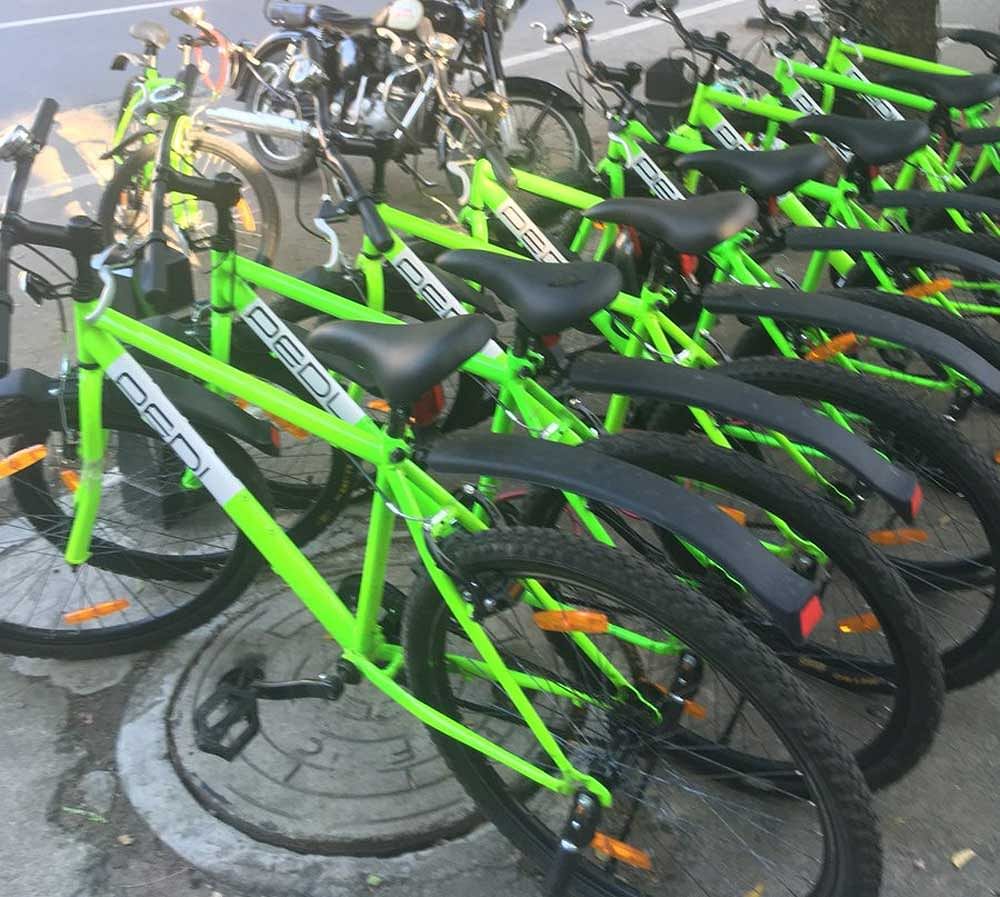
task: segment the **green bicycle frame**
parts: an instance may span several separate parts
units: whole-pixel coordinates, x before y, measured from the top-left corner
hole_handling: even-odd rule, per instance
[[[103,380],[106,374],[191,471],[344,650],[344,655],[368,680],[418,719],[550,790],[567,796],[584,787],[609,806],[612,796],[600,782],[575,768],[532,705],[525,691],[542,690],[581,702],[596,700],[563,684],[509,670],[449,575],[441,569],[426,539],[443,536],[457,526],[476,533],[487,526],[407,456],[407,443],[384,432],[356,406],[353,423],[329,412],[334,408],[350,413],[351,402],[344,389],[321,409],[111,309],[101,311],[97,300],[75,303],[77,353],[81,363],[79,395],[82,473],[66,555],[69,564],[85,563],[100,499],[104,440],[101,412]],[[284,420],[376,467],[375,486],[357,610],[354,614],[250,492],[226,467],[127,351],[130,345],[190,374],[224,394],[231,395]],[[447,657],[460,672],[487,677],[505,691],[557,771],[558,776],[503,748],[413,697],[396,681],[402,666],[402,647],[386,643],[377,624],[396,513],[403,518],[426,570],[481,658]],[[569,634],[578,648],[620,691],[635,692],[627,679],[587,636],[576,632]],[[281,324],[248,289],[234,300],[250,326],[262,331]],[[684,648],[670,636],[659,642],[614,626],[614,637],[664,653],[676,653]],[[526,603],[540,610],[566,609],[535,580],[526,582]],[[244,272],[260,285],[267,268],[248,261]],[[272,270],[272,286],[288,277]],[[377,312],[368,311],[368,320],[381,319]]]

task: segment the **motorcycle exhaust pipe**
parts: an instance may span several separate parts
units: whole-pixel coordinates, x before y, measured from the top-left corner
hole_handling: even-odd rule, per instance
[[[318,139],[318,132],[315,126],[304,120],[285,117],[271,113],[256,113],[230,108],[210,108],[201,113],[201,117],[211,123],[240,130],[262,134],[278,138],[304,142],[308,139]]]

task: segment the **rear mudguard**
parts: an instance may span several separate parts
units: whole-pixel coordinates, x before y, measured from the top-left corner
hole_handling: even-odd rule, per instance
[[[1000,199],[961,192],[938,192],[915,190],[891,191],[876,191],[868,201],[871,205],[885,209],[903,208],[910,209],[954,209],[960,211],[978,213],[1000,214]]]
[[[288,390],[299,398],[314,404],[315,400],[281,362],[267,348],[242,320],[233,321],[229,364],[239,369]],[[145,319],[143,323],[164,334],[206,353],[210,353],[210,332],[207,320],[200,323],[186,322],[164,315]],[[346,375],[354,382],[373,392],[377,391],[368,374],[359,366],[346,359],[332,354],[310,349],[318,360],[328,369]],[[146,365],[157,368],[164,363],[160,359],[137,352],[136,356]],[[308,332],[302,327],[286,322],[293,334],[303,343],[307,342]]]
[[[766,606],[773,620],[786,636],[799,643],[809,632],[819,609],[812,585],[765,551],[756,539],[717,508],[666,479],[598,452],[528,437],[473,433],[462,433],[442,439],[419,455],[419,460],[430,470],[446,474],[469,474],[495,476],[568,492],[630,512],[684,539],[730,572]]]
[[[167,397],[195,428],[225,433],[272,455],[278,454],[271,437],[271,425],[244,412],[232,403],[192,381],[164,371],[146,368],[148,372]],[[60,398],[60,380],[29,369],[17,369],[0,380],[0,401],[21,399],[25,400],[23,413],[26,430],[36,426],[59,431],[63,426]],[[104,409],[118,419],[131,420],[148,429],[131,404],[112,384],[106,382],[103,401]],[[76,418],[76,380],[68,380],[63,402],[70,416],[71,424]]]
[[[830,250],[867,251],[878,253],[887,257],[940,262],[959,266],[964,270],[1000,278],[1000,262],[967,250],[918,236],[894,233],[886,233],[863,229],[854,229],[830,227],[794,227],[786,231],[786,243],[789,249],[808,251]]]
[[[875,309],[859,303],[820,293],[805,294],[794,290],[741,287],[728,284],[710,287],[703,295],[703,306],[711,312],[761,318],[765,317],[823,327],[840,333],[852,332],[893,342],[957,370],[994,396],[1000,395],[1000,372],[979,355],[954,338],[909,318]]]
[[[912,523],[920,504],[921,492],[916,477],[909,471],[891,464],[860,439],[825,416],[817,414],[802,403],[726,377],[720,373],[615,356],[590,354],[575,361],[568,374],[571,385],[590,391],[649,397],[736,417],[781,433],[799,442],[815,447],[857,474],[881,493],[896,511]]]

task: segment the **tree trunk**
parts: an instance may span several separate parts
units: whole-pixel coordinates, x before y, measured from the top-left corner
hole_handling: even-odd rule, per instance
[[[862,0],[865,20],[879,39],[879,44],[891,50],[932,60],[937,60],[938,38],[938,0]]]

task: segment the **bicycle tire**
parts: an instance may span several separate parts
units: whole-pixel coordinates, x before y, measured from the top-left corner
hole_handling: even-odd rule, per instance
[[[71,583],[84,582],[82,574],[95,569],[95,581],[106,582],[109,573],[122,577],[111,585],[120,587],[146,611],[150,595],[144,597],[126,584],[131,580],[150,584],[150,573],[160,577],[160,582],[195,583],[196,593],[185,592],[191,599],[178,607],[173,605],[166,612],[136,621],[93,626],[67,629],[53,626],[27,626],[0,618],[0,651],[11,654],[76,660],[109,657],[158,647],[210,620],[241,596],[262,565],[261,556],[243,533],[236,529],[234,544],[208,564],[204,558],[188,558],[190,564],[177,564],[176,580],[166,578],[175,571],[172,557],[141,550],[130,550],[109,542],[101,534],[104,517],[98,514],[92,560],[73,571]],[[41,581],[44,586],[66,565],[61,556],[70,517],[48,493],[38,464],[9,477],[15,502],[29,524],[20,528],[31,533],[24,550],[42,557],[35,566],[44,568],[49,555],[49,567]],[[266,484],[250,458],[235,442],[222,434],[203,433],[222,461],[268,509],[271,505]],[[23,421],[6,421],[7,429],[1,432],[27,444],[48,441],[46,432],[22,432]],[[118,421],[106,414],[105,426],[108,431],[150,437],[153,433],[132,422]],[[18,545],[9,553],[3,552],[4,563],[17,560]],[[12,590],[10,575],[6,574],[9,594]],[[40,547],[30,548],[36,540]]]
[[[259,259],[274,260],[280,244],[281,228],[280,209],[274,189],[263,168],[250,153],[231,141],[202,131],[194,131],[188,138],[193,152],[215,155],[236,170],[243,186],[244,199],[249,191],[256,196],[259,204],[264,235],[256,254]],[[104,188],[98,208],[98,220],[101,226],[105,243],[110,244],[117,240],[116,214],[122,194],[127,192],[136,179],[142,177],[147,166],[156,159],[159,143],[142,145],[130,152]],[[237,242],[242,232],[237,220]],[[207,217],[214,222],[214,211]]]
[[[444,549],[466,575],[551,578],[613,597],[616,606],[646,620],[653,631],[669,632],[732,679],[790,753],[820,811],[825,836],[821,876],[808,893],[816,897],[874,897],[880,885],[881,853],[868,791],[853,760],[785,666],[747,631],[701,596],[681,588],[663,572],[600,544],[576,541],[551,530],[523,528],[451,538]],[[520,780],[508,784],[483,755],[431,729],[431,735],[448,766],[484,814],[535,868],[546,869],[558,840]],[[435,589],[425,582],[407,602],[404,632],[408,681],[416,697],[452,717],[462,719],[469,702],[459,703],[448,680],[445,652],[449,625],[446,607]],[[573,872],[568,891],[589,897],[644,893],[611,873],[585,857]],[[587,738],[582,726],[565,736],[568,747]],[[725,760],[713,761],[711,776],[724,777]],[[725,848],[733,851],[739,839],[728,833]],[[696,746],[680,728],[678,744]],[[710,849],[710,862],[724,864],[725,858]],[[651,836],[630,829],[630,842]],[[726,886],[724,893],[742,893],[750,888]],[[694,861],[689,858],[684,873],[691,878]],[[658,879],[652,889],[662,894],[665,884]],[[656,852],[650,855],[663,864],[668,861]],[[621,801],[633,796],[626,786]],[[699,895],[711,893],[699,883]],[[738,785],[725,794],[739,795]]]
[[[753,619],[741,620],[808,682],[814,680],[836,688],[852,689],[839,678],[848,673],[885,679],[896,701],[877,733],[871,708],[860,708],[863,719],[869,720],[873,735],[857,747],[847,738],[870,788],[880,788],[903,777],[929,749],[943,712],[944,678],[935,643],[904,580],[851,521],[830,504],[800,488],[795,481],[746,454],[709,445],[705,440],[663,433],[630,432],[586,442],[583,446],[666,477],[692,480],[720,488],[780,517],[799,535],[817,545],[849,580],[864,600],[865,610],[840,606],[840,615],[873,612],[894,662],[884,663],[862,656],[850,657],[837,647],[818,647],[818,630],[803,649],[777,643],[766,624],[757,625]],[[555,526],[567,503],[564,494],[553,490],[535,490],[526,502],[520,523],[530,526]],[[828,640],[833,622],[826,594],[822,592],[828,624],[820,623]],[[869,692],[875,702],[884,702],[883,688]],[[813,697],[822,708],[823,697]],[[838,727],[843,734],[849,724]]]
[[[874,422],[881,431],[908,450],[919,451],[947,485],[961,495],[982,531],[985,555],[977,561],[976,575],[982,575],[982,595],[987,604],[983,618],[970,634],[948,647],[943,646],[932,612],[927,623],[938,639],[948,689],[970,685],[1000,669],[1000,599],[997,592],[997,571],[1000,560],[1000,480],[984,455],[968,443],[945,419],[929,413],[923,406],[873,378],[852,374],[829,365],[791,359],[754,358],[730,362],[716,367],[718,372],[778,394],[831,404]],[[920,576],[934,577],[934,581],[947,582],[967,560],[940,567],[900,562],[900,568],[924,609],[935,611],[922,598]],[[687,411],[676,406],[660,406],[651,412],[646,429],[685,433],[693,424]]]

